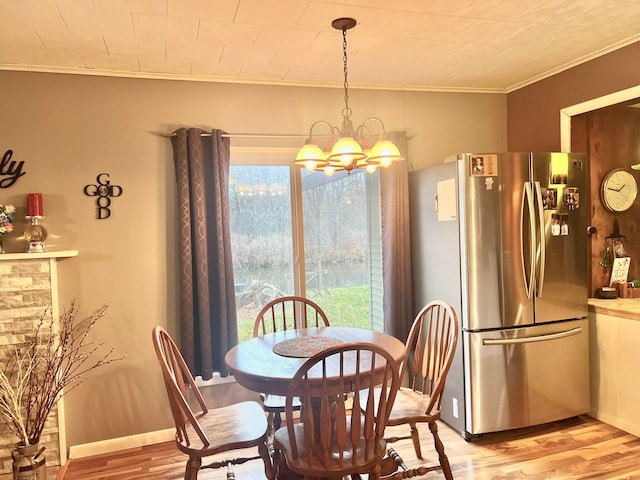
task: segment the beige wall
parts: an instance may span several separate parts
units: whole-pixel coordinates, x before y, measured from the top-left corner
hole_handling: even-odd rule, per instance
[[[78,257],[59,262],[61,306],[75,298],[86,312],[111,300],[110,316],[95,329],[107,346],[115,345],[117,353],[127,355],[127,359],[98,371],[66,399],[68,445],[77,445],[171,427],[169,412],[151,344],[151,328],[159,323],[175,333],[178,313],[176,293],[176,225],[175,186],[170,141],[153,132],[169,132],[180,126],[216,127],[234,133],[306,134],[311,123],[321,118],[338,124],[342,107],[342,90],[220,84],[13,72],[0,72],[0,150],[13,149],[13,160],[24,161],[26,174],[12,187],[0,190],[0,203],[14,202],[18,207],[17,234],[24,230],[25,196],[27,192],[43,192],[46,223],[50,234],[47,244],[50,250],[78,249]],[[444,157],[462,151],[497,151],[506,149],[506,95],[362,91],[349,92],[355,123],[373,114],[383,118],[388,130],[407,129],[409,157],[414,169],[441,162]],[[99,173],[109,173],[111,182],[123,187],[123,196],[112,199],[110,219],[95,220],[95,199],[83,195],[83,186],[94,183]],[[25,244],[14,239],[7,244],[8,251],[20,251]]]
[[[234,133],[306,134],[312,121],[322,119],[339,123],[342,98],[341,89],[294,88],[9,72],[0,72],[0,154],[9,149],[14,150],[13,160],[24,161],[26,174],[12,187],[0,190],[0,203],[14,202],[18,207],[17,231],[22,233],[26,192],[43,192],[46,223],[50,233],[47,243],[49,250],[78,249],[80,256],[59,262],[61,305],[76,299],[86,311],[111,300],[110,318],[99,325],[95,332],[128,359],[100,370],[67,398],[67,433],[70,446],[167,428],[171,423],[150,338],[151,328],[158,323],[177,331],[175,190],[170,141],[153,133],[171,131],[180,126],[216,127]],[[640,71],[636,67],[640,43],[507,95],[407,92],[351,91],[350,101],[356,123],[373,114],[383,119],[388,130],[406,129],[412,170],[439,163],[444,157],[463,151],[507,151],[507,97],[509,107],[509,150],[559,150],[559,109],[617,90],[640,84]],[[95,199],[84,196],[82,189],[100,173],[110,173],[112,183],[123,186],[124,194],[112,200],[112,216],[107,220],[95,220]],[[20,251],[25,245],[14,239],[6,244],[9,251]]]

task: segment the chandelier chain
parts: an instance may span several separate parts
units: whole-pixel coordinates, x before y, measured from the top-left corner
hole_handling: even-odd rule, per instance
[[[345,110],[344,114],[348,118],[350,115],[348,103],[349,102],[348,87],[348,70],[347,47],[347,29],[343,27],[342,31],[343,35],[343,61],[344,83],[344,92]]]

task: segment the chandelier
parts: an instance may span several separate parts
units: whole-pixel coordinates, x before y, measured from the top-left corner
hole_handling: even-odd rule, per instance
[[[378,117],[369,117],[361,125],[354,129],[351,117],[352,110],[349,106],[347,52],[347,31],[356,25],[356,20],[352,18],[339,18],[332,21],[332,27],[342,31],[343,39],[344,91],[344,101],[345,105],[342,111],[342,125],[340,129],[323,120],[316,121],[311,126],[309,134],[304,146],[298,152],[294,163],[305,168],[310,171],[323,171],[327,176],[339,171],[346,171],[348,175],[355,169],[364,168],[368,173],[373,173],[380,167],[388,167],[395,161],[404,160],[400,153],[398,148],[392,141],[385,139],[385,130],[383,122]],[[314,139],[313,132],[316,125],[323,125],[328,128],[327,139],[322,149]],[[379,124],[380,132],[376,138],[369,126],[374,122]]]

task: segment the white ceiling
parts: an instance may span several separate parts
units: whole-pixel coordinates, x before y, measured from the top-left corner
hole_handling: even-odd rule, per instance
[[[359,24],[348,33],[348,78],[350,87],[428,90],[507,92],[557,72],[640,40],[640,0],[0,0],[0,69],[111,75],[116,76],[295,85],[343,85],[342,33],[330,27],[333,18],[354,17]]]

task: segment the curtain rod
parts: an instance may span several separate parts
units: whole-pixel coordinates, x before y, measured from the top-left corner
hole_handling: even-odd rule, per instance
[[[235,134],[223,134],[220,136],[227,138],[307,138],[309,135],[293,134]],[[157,134],[163,137],[171,137],[177,135],[173,132],[169,133],[164,133],[159,133]],[[211,133],[203,132],[200,136],[211,136]]]

